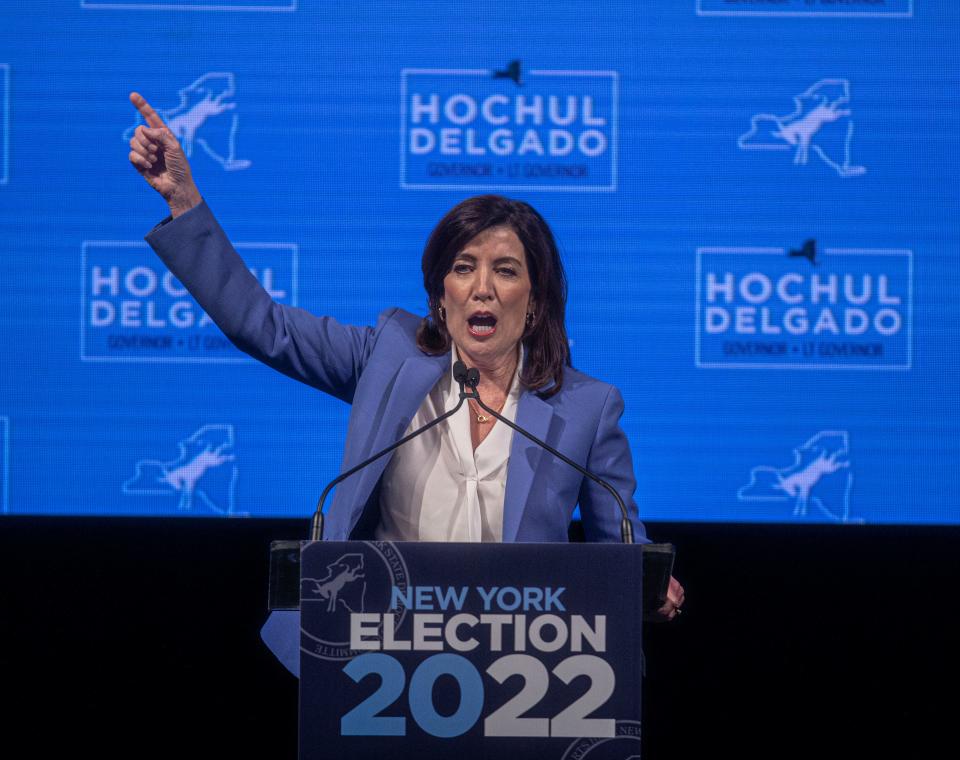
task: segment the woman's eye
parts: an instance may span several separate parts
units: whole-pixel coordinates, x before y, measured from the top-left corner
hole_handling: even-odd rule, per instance
[[[470,265],[463,263],[458,264],[454,264],[453,268],[453,272],[459,274],[463,274],[470,273],[471,269]]]
[[[497,271],[501,274],[505,276],[512,277],[516,276],[516,272],[513,268],[507,267],[502,267]]]

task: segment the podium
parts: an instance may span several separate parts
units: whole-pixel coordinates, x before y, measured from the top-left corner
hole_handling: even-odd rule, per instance
[[[299,758],[303,760],[408,757],[426,760],[492,758],[590,760],[639,756],[643,657],[640,643],[643,618],[662,603],[672,569],[673,548],[666,544],[486,544],[353,541],[275,542],[271,548],[270,608],[276,610],[262,633],[266,643],[293,670],[291,658],[298,655],[300,683]]]

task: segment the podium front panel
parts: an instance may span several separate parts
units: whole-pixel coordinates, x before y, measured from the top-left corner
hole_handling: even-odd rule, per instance
[[[301,558],[301,641],[300,760],[402,757],[429,759],[518,758],[600,760],[640,755],[641,675],[641,547],[612,544],[511,544],[315,542],[304,545]]]

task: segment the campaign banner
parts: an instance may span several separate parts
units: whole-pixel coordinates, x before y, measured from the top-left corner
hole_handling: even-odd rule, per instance
[[[890,16],[895,17],[913,17],[913,0],[697,0],[697,14],[704,16],[762,16],[785,17],[797,16],[868,17]]]
[[[185,289],[142,241],[86,241],[83,245],[82,265],[83,283],[81,326],[81,357],[82,361],[224,363],[247,361],[247,357],[234,347]],[[289,243],[240,243],[235,246],[261,284],[278,304],[296,305],[297,246]]]
[[[420,256],[430,232],[456,202],[492,192],[530,202],[550,225],[567,274],[566,328],[576,369],[620,389],[641,514],[646,520],[960,524],[960,419],[955,398],[960,357],[952,325],[960,324],[960,216],[957,212],[960,112],[948,75],[956,71],[960,3],[895,0],[718,0],[486,3],[465,22],[463,3],[435,0],[407,12],[381,0],[350,4],[293,0],[59,0],[45,3],[4,3],[0,46],[0,341],[25,348],[0,380],[0,415],[10,420],[6,509],[25,514],[295,517],[317,497],[310,480],[281,474],[337,469],[350,413],[343,401],[268,370],[235,348],[142,240],[166,206],[128,163],[129,143],[143,120],[126,98],[131,89],[143,94],[180,143],[200,190],[263,287],[277,300],[364,330],[389,307],[425,314]],[[50,92],[82,128],[64,130],[50,110]],[[141,40],[149,38],[172,49],[145,58]],[[884,425],[866,424],[865,407],[883,409]]]
[[[510,758],[588,758],[627,757],[639,754],[641,702],[641,546],[612,544],[487,544],[356,542],[316,542],[305,545],[301,555],[300,759],[414,757],[428,760],[486,758],[493,752]]]
[[[297,0],[228,0],[222,3],[215,0],[80,0],[80,7],[88,9],[123,10],[205,11],[238,12],[292,12],[297,10]]]
[[[912,364],[913,262],[912,251],[896,249],[818,248],[812,238],[796,248],[703,247],[697,250],[696,363],[700,367],[803,369],[910,369]]]
[[[520,61],[512,61],[501,69],[404,69],[401,74],[401,185],[402,189],[503,190],[534,189],[545,190],[614,191],[617,185],[617,130],[618,76],[617,71],[524,69]]]
[[[0,64],[0,185],[6,184],[9,179],[9,146],[10,138],[9,134],[10,128],[9,120],[10,116],[10,64]]]

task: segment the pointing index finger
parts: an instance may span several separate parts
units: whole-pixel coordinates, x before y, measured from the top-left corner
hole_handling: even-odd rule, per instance
[[[130,101],[138,111],[148,125],[153,128],[167,128],[163,121],[157,114],[147,101],[138,92],[131,92],[129,96]]]

